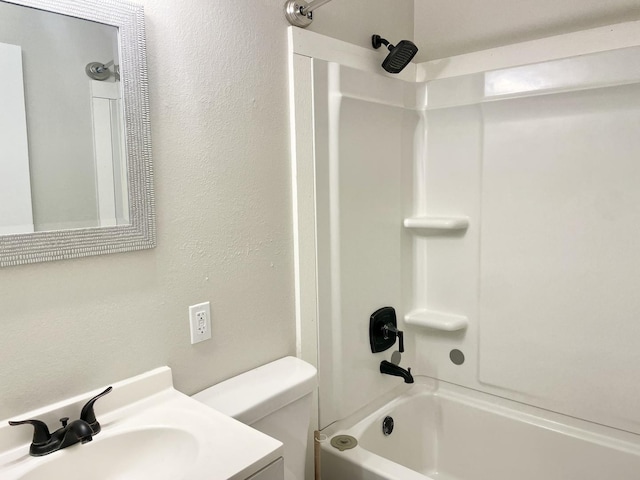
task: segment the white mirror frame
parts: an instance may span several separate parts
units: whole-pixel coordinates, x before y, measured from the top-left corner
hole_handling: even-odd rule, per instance
[[[130,217],[130,225],[51,231],[0,236],[0,267],[112,253],[117,253],[156,247],[156,241],[150,132],[144,20],[144,7],[117,0],[0,0],[4,2],[61,14],[117,27],[120,46],[120,70],[123,93],[124,117]]]

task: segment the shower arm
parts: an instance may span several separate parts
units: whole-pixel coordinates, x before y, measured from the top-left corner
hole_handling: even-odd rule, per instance
[[[293,25],[304,28],[310,25],[313,19],[313,11],[331,1],[332,0],[312,0],[311,2],[307,2],[304,0],[287,0],[284,7],[286,19]]]

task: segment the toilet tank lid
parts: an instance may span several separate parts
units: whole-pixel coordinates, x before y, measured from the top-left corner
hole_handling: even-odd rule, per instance
[[[316,369],[311,365],[295,357],[285,357],[259,367],[210,387],[194,395],[193,398],[248,425],[252,424],[264,417],[312,392],[317,384]]]

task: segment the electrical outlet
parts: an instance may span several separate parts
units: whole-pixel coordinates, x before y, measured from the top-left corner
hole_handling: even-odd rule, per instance
[[[195,305],[189,307],[190,332],[191,334],[191,345],[205,340],[211,339],[211,324],[210,303],[206,302]]]

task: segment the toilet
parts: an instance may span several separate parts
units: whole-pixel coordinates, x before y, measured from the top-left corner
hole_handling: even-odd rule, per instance
[[[295,357],[284,357],[208,388],[194,395],[193,398],[262,432],[282,442],[284,447],[285,480],[303,480],[305,476],[305,466],[308,432],[311,415],[312,393],[317,385],[317,372],[313,366]]]

